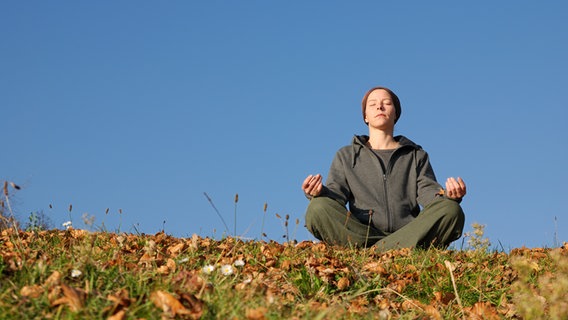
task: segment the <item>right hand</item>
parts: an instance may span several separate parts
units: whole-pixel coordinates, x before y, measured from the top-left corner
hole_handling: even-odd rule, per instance
[[[310,175],[306,178],[302,184],[302,189],[306,195],[314,197],[319,196],[323,188],[322,177],[319,173],[315,175]]]

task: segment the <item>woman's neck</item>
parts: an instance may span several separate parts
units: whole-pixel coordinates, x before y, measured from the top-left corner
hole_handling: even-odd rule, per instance
[[[370,130],[369,135],[369,139],[367,143],[368,147],[372,149],[380,150],[391,149],[395,149],[400,145],[394,138],[392,131],[386,132],[388,131],[376,130]]]

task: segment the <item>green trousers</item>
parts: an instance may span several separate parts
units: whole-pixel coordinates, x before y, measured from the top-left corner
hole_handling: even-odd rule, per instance
[[[330,244],[358,247],[369,247],[374,246],[379,250],[383,251],[400,248],[427,248],[431,246],[442,248],[447,248],[451,242],[460,238],[464,227],[465,216],[458,202],[447,199],[439,199],[426,206],[414,220],[395,232],[389,234],[360,221],[347,213],[347,209],[335,200],[325,197],[316,197],[311,200],[306,213],[306,227],[316,238]]]

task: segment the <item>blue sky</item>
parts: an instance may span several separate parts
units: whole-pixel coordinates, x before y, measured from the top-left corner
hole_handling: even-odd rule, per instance
[[[86,213],[95,218],[95,228],[152,234],[162,230],[179,238],[196,234],[221,238],[226,229],[203,193],[209,194],[232,234],[234,229],[235,196],[238,192],[236,231],[246,238],[259,238],[261,230],[278,242],[286,232],[281,218],[290,215],[289,235],[299,240],[313,240],[302,224],[307,203],[299,184],[311,172],[326,175],[334,154],[341,146],[349,144],[353,135],[367,133],[360,111],[360,100],[368,88],[378,85],[390,86],[402,100],[402,116],[394,132],[408,137],[427,149],[439,181],[461,175],[468,185],[468,194],[462,203],[466,216],[466,232],[474,222],[482,224],[494,248],[551,246],[568,239],[565,198],[568,193],[567,146],[568,4],[561,1],[457,2],[305,1],[170,1],[161,3],[145,1],[7,1],[0,3],[0,103],[3,135],[0,162],[0,179],[13,181],[23,188],[11,197],[15,212],[24,221],[31,211],[44,211],[58,228],[70,218],[76,228],[87,228],[80,217]],[[268,206],[264,228],[262,224],[264,203]]]

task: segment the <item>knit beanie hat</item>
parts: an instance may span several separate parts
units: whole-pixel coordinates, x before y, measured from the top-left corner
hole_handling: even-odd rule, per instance
[[[366,108],[367,100],[370,94],[374,91],[380,89],[384,90],[389,93],[394,104],[395,108],[396,115],[395,122],[396,123],[400,117],[401,113],[401,106],[400,101],[397,95],[391,90],[385,87],[378,86],[370,89],[364,96],[362,102],[362,109],[363,119],[365,119],[366,113]]]

